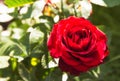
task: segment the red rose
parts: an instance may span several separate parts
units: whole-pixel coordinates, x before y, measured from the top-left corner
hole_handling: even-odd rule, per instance
[[[62,71],[69,72],[69,73],[74,75],[78,75],[82,72],[86,72],[87,71],[91,68],[96,66],[102,63],[104,59],[108,54],[108,49],[106,44],[107,40],[107,38],[105,34],[93,25],[87,20],[83,18],[79,18],[71,16],[66,19],[60,21],[56,24],[54,26],[47,43],[48,48],[50,52],[50,55],[54,58],[59,58],[59,67],[60,67]]]

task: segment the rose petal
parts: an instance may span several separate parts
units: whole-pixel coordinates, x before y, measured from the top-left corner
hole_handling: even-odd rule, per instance
[[[73,75],[79,75],[80,73],[80,72],[73,68],[74,67],[67,64],[61,59],[59,61],[59,66],[61,70],[69,73]]]
[[[66,52],[66,54],[64,51],[64,53],[60,59],[62,59],[64,62],[65,63],[70,66],[71,66],[77,70],[78,71],[84,72],[87,71],[88,67],[86,66],[85,65],[80,59],[73,56],[72,55],[72,54]]]
[[[56,35],[57,31],[57,25],[55,25],[48,40],[47,44],[48,48],[50,51],[51,56],[55,58],[57,58],[61,56],[62,55],[61,51],[61,47],[59,43],[61,42],[57,39],[57,33]]]
[[[80,64],[80,60],[72,56],[71,55],[71,54],[67,52],[63,52],[63,55],[61,57],[64,61],[66,63],[69,65],[76,65]]]

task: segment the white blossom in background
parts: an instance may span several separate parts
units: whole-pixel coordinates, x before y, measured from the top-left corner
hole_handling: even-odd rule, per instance
[[[35,28],[30,27],[28,30],[29,33],[30,31],[30,42],[33,43],[34,43],[43,39],[44,35],[44,33],[39,30]]]
[[[92,6],[89,0],[81,0],[83,1],[79,1],[79,2],[81,9],[81,16],[87,19],[91,14],[92,12]]]
[[[13,32],[12,38],[19,39],[23,36],[21,35],[25,32],[21,29],[19,28],[15,28],[14,27]]]
[[[11,31],[7,30],[3,31],[2,31],[0,35],[3,37],[9,37],[11,33]]]
[[[7,22],[13,19],[13,17],[7,14],[0,14],[0,22]]]
[[[9,81],[10,78],[8,77],[4,77],[6,78],[0,78],[0,81]]]
[[[2,3],[0,3],[0,22],[7,22],[13,19],[14,18],[7,13],[10,13],[14,11],[14,8],[9,8]]]
[[[9,65],[8,60],[11,58],[8,56],[0,56],[0,69],[8,67]]]
[[[54,22],[58,23],[56,22],[58,22],[60,18],[59,15],[56,15],[54,18]]]
[[[91,2],[98,5],[103,6],[105,6],[106,8],[107,4],[103,1],[105,0],[90,0],[90,2]]]
[[[20,10],[20,14],[26,14],[28,10],[28,7],[31,5],[27,5],[23,6]]]
[[[55,61],[50,61],[48,65],[50,69],[51,68],[59,66],[58,65],[59,59],[57,58],[55,59],[53,60]]]
[[[14,11],[14,8],[8,8],[7,6],[2,3],[0,3],[0,14],[10,13]]]
[[[20,56],[14,56],[12,57],[19,59],[16,61],[20,62],[24,60],[24,58]]]
[[[68,76],[65,72],[62,76],[62,81],[67,81],[68,77]]]
[[[60,0],[50,0],[50,2],[54,4],[59,3],[62,1]],[[64,1],[66,0],[62,0]]]
[[[46,3],[44,0],[38,0],[40,1],[36,1],[33,5],[33,10],[31,16],[31,17],[35,17],[35,18],[40,16],[41,14],[42,16],[42,12]]]

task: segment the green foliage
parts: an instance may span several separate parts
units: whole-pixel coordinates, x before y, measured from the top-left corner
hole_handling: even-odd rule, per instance
[[[9,7],[14,7],[23,6],[23,5],[32,3],[36,0],[5,0],[4,3]]]
[[[46,77],[45,81],[62,81],[62,72],[57,68],[56,68]]]
[[[108,7],[112,7],[116,6],[120,4],[120,0],[103,0],[107,5]]]
[[[4,23],[0,21],[0,81],[5,78],[5,81],[119,81],[120,71],[119,69],[120,67],[119,63],[120,59],[120,53],[119,48],[120,44],[119,39],[120,41],[120,32],[119,34],[120,26],[120,22],[119,24],[120,18],[119,16],[120,12],[119,10],[120,6],[120,1],[118,0],[100,0],[105,2],[101,4],[92,1],[90,2],[87,0],[82,0],[84,2],[82,3],[88,4],[89,7],[85,7],[87,6],[80,3],[79,2],[80,0],[67,0],[66,2],[63,0],[63,2],[60,1],[56,3],[52,4],[48,4],[41,2],[45,0],[34,1],[36,0],[4,0],[5,4],[9,7],[15,7],[13,12],[7,13],[8,15],[12,17],[12,20],[7,21],[9,22],[4,22]],[[104,63],[98,67],[92,68],[89,72],[83,73],[82,72],[80,76],[72,76],[66,73],[63,73],[58,67],[57,59],[54,59],[50,57],[47,47],[47,40],[54,24],[58,22],[59,20],[69,16],[72,15],[80,17],[84,17],[88,19],[103,31],[107,34],[108,40],[108,47],[110,51],[110,55],[105,59],[105,63]],[[34,4],[29,4],[26,6],[27,3],[32,3]],[[2,30],[4,29],[5,26],[7,30]],[[35,4],[39,2],[39,5]],[[0,13],[0,15],[5,13]],[[102,6],[98,6],[98,5],[102,5]],[[101,7],[103,6],[107,6],[105,7]],[[95,4],[90,4],[93,3]]]
[[[112,7],[116,6],[120,4],[120,0],[98,0],[100,1],[95,0],[91,0],[92,3],[102,6],[108,7]]]
[[[30,72],[22,63],[19,63],[18,67],[19,65],[18,70],[21,77],[24,81],[38,81],[35,76],[35,74],[33,68]]]

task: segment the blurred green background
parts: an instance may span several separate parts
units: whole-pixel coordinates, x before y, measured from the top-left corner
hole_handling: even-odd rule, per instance
[[[119,11],[120,7],[119,5],[114,7],[108,8],[102,7],[95,5],[93,7],[93,13],[91,17],[90,18],[91,22],[92,22],[97,25],[101,25],[105,28],[103,28],[106,33],[108,37],[108,42],[110,53],[109,57],[108,58],[109,61],[106,63],[105,63],[105,67],[104,65],[103,63],[103,67],[104,67],[107,69],[105,69],[103,68],[104,71],[103,70],[103,75],[102,75],[104,78],[104,80],[99,80],[102,81],[120,81],[120,69],[119,71],[120,67],[120,50],[119,52],[120,48],[120,9]],[[104,74],[105,72],[105,76]]]

